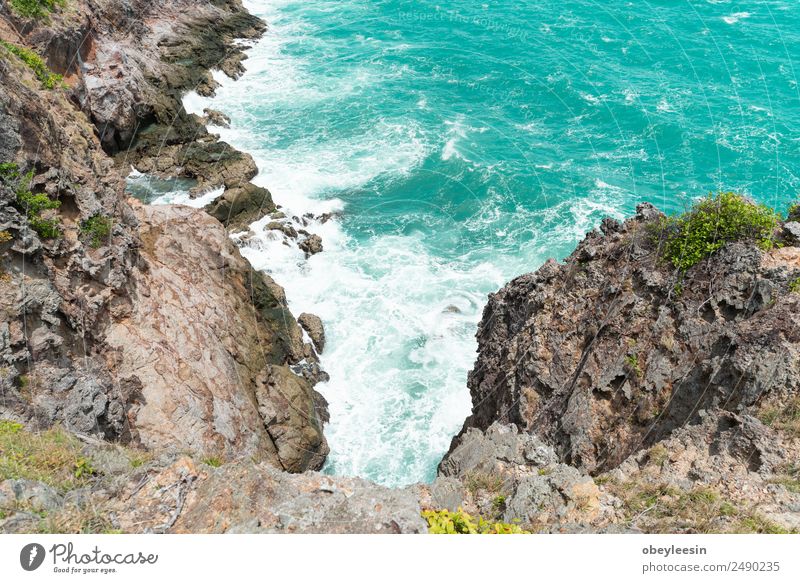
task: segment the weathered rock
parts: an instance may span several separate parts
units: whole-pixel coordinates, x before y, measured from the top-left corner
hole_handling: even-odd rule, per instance
[[[51,511],[60,507],[63,501],[54,489],[46,484],[38,481],[23,479],[8,479],[0,483],[0,509],[7,510],[15,510],[19,508],[26,510],[32,510],[36,512]]]
[[[318,353],[322,353],[325,345],[325,336],[324,327],[321,319],[317,315],[302,312],[298,318],[298,322],[309,335]]]
[[[795,221],[786,222],[783,226],[783,232],[784,236],[788,239],[791,244],[796,245],[800,244],[800,222]]]
[[[800,273],[800,265],[788,260],[784,249],[764,254],[753,245],[735,242],[688,271],[676,288],[678,274],[659,258],[650,227],[660,216],[650,205],[641,205],[636,216],[623,224],[604,221],[603,230],[590,233],[563,265],[549,260],[535,273],[519,277],[489,299],[479,331],[479,358],[468,380],[475,407],[464,427],[486,428],[494,422],[514,423],[553,446],[560,460],[593,473],[612,468],[634,452],[667,437],[675,429],[697,420],[700,411],[716,406],[742,412],[772,393],[800,392],[800,295],[787,292],[788,281]]]
[[[203,112],[207,123],[213,125],[225,128],[229,128],[231,120],[230,117],[223,113],[213,109],[207,108],[203,110]]]
[[[130,481],[121,494],[111,502],[114,513],[120,517],[120,525],[126,532],[221,533],[225,532],[308,533],[417,533],[426,531],[426,525],[420,514],[419,502],[410,490],[395,490],[375,485],[357,478],[332,477],[310,472],[300,475],[287,474],[264,464],[245,462],[224,465],[217,469],[197,465],[188,458],[183,458],[154,475],[141,486],[135,479]]]
[[[239,254],[219,222],[198,210],[185,207],[135,205],[141,226],[142,247],[140,263],[134,272],[137,299],[127,317],[111,325],[106,336],[112,371],[122,384],[137,388],[127,410],[135,439],[149,448],[174,447],[228,457],[249,456],[266,459],[295,472],[320,467],[327,453],[318,406],[322,402],[309,381],[291,375],[277,375],[276,370],[288,370],[285,365],[302,359],[302,333],[284,302]]]
[[[312,234],[305,239],[299,243],[298,247],[306,253],[306,257],[322,252],[323,248],[322,244],[322,240],[320,236],[315,234]]]
[[[223,196],[207,206],[206,211],[233,232],[244,230],[252,223],[275,209],[275,206],[270,193],[267,189],[256,186],[251,183],[246,183],[240,186],[233,186],[226,188]]]

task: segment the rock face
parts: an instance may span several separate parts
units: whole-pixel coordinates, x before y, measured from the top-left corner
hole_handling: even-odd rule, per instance
[[[800,250],[785,225],[780,248],[765,252],[746,242],[732,243],[681,275],[660,257],[658,235],[661,214],[648,204],[639,206],[636,216],[622,224],[606,218],[561,265],[551,259],[534,273],[518,277],[490,298],[478,331],[479,357],[468,379],[474,409],[440,466],[439,477],[430,490],[430,504],[452,507],[459,504],[485,516],[519,520],[539,531],[752,532],[796,531],[800,520],[800,487],[795,460],[800,459],[800,298],[795,283],[800,276]]]
[[[0,163],[16,163],[21,175],[31,171],[30,191],[60,201],[60,208],[45,212],[60,222],[57,237],[39,235],[16,196],[20,181],[4,175],[0,183],[0,359],[0,415],[39,429],[60,422],[70,431],[161,451],[179,449],[223,459],[253,458],[293,472],[320,468],[328,451],[321,427],[327,419],[326,402],[312,387],[324,374],[288,307],[280,285],[249,267],[218,220],[201,211],[180,207],[144,207],[125,198],[123,179],[109,154],[130,146],[143,160],[159,158],[150,147],[167,146],[173,133],[176,156],[196,142],[196,154],[179,162],[204,185],[228,185],[223,198],[233,205],[225,216],[254,216],[263,208],[274,209],[268,192],[246,182],[256,171],[253,160],[205,133],[190,134],[191,127],[204,127],[180,108],[180,91],[207,78],[208,67],[219,66],[231,72],[241,70],[241,49],[231,47],[234,35],[253,37],[265,28],[236,1],[202,2],[179,0],[159,3],[105,1],[77,4],[19,28],[26,36],[18,36],[4,14],[0,12],[0,39],[34,46],[56,70],[66,74],[67,87],[46,90],[23,62],[0,47]],[[92,237],[89,220],[100,216],[109,230],[100,237]],[[163,158],[177,163],[165,148]]]
[[[291,372],[281,375],[275,373],[304,358],[302,333],[280,294],[277,298],[258,272],[253,271],[231,242],[221,224],[203,212],[186,207],[134,207],[140,221],[141,259],[132,275],[136,300],[130,312],[107,328],[106,337],[111,373],[123,384],[137,387],[136,396],[127,409],[133,437],[150,449],[170,445],[223,456],[267,457],[294,471],[320,467],[327,452],[317,405],[323,401],[308,380]],[[284,413],[291,422],[278,425],[273,419]]]
[[[800,267],[789,258],[798,248],[788,248],[766,254],[746,243],[734,243],[692,268],[681,278],[659,257],[651,228],[661,215],[648,205],[642,205],[634,218],[622,224],[607,219],[599,231],[590,233],[563,265],[550,260],[538,272],[517,278],[489,300],[478,334],[479,358],[469,379],[474,411],[465,426],[484,429],[496,421],[514,424],[541,437],[553,447],[562,461],[596,474],[615,467],[635,451],[658,442],[688,423],[696,423],[704,411],[717,408],[741,413],[770,398],[776,398],[800,392],[800,295],[790,292],[788,284],[800,274]]]

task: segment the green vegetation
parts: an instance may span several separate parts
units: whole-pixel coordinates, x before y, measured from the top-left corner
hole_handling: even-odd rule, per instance
[[[475,518],[460,509],[455,512],[444,510],[427,510],[422,512],[422,516],[428,521],[429,534],[531,534],[522,529],[519,525],[499,522],[487,522],[482,517]]]
[[[21,424],[6,420],[0,420],[0,481],[7,479],[28,479],[43,482],[62,492],[82,486],[96,473],[89,460],[81,454],[82,448],[81,442],[75,437],[58,427],[39,433],[32,433],[25,430]]]
[[[24,62],[33,72],[42,85],[44,89],[51,90],[63,84],[63,77],[52,72],[47,66],[42,58],[32,50],[9,43],[4,41],[0,41],[0,45]]]
[[[791,492],[800,494],[800,465],[796,464],[789,463],[778,469],[779,473],[769,481],[772,483],[781,485]]]
[[[57,209],[61,205],[60,201],[50,199],[46,194],[34,194],[30,189],[30,184],[33,177],[33,171],[23,175],[19,171],[17,165],[12,163],[1,163],[0,168],[0,183],[14,190],[16,195],[16,206],[26,214],[30,226],[41,238],[49,239],[61,237],[60,221],[58,217],[50,219],[41,217],[44,211]]]
[[[223,462],[221,458],[215,456],[207,457],[202,460],[202,464],[203,463],[211,467],[217,468],[223,465]]]
[[[96,214],[83,222],[80,227],[80,232],[84,235],[89,237],[90,243],[95,248],[99,247],[110,235],[113,224],[109,218]]]
[[[9,0],[9,4],[13,12],[20,16],[27,18],[42,18],[52,11],[58,6],[65,6],[65,0]]]
[[[499,513],[505,510],[506,506],[506,496],[502,495],[499,495],[492,499],[492,506],[495,511]]]
[[[664,445],[659,443],[650,448],[648,455],[648,461],[656,466],[662,466],[669,458],[669,453],[667,449]]]
[[[774,233],[778,225],[779,215],[769,207],[752,203],[736,193],[726,192],[709,196],[695,204],[692,209],[680,216],[663,219],[658,237],[663,243],[663,256],[680,270],[686,270],[719,250],[729,242],[749,240],[765,250],[773,247]]]
[[[625,361],[631,373],[633,373],[637,378],[641,377],[643,373],[639,363],[638,355],[629,355],[625,357]]]

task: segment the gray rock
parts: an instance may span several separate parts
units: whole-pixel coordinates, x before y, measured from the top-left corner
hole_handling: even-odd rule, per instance
[[[41,482],[24,479],[11,479],[0,482],[0,508],[11,509],[22,508],[37,511],[52,511],[58,508],[63,504],[63,500],[53,488]]]
[[[783,233],[786,238],[794,245],[800,244],[800,222],[795,221],[791,221],[783,224]]]

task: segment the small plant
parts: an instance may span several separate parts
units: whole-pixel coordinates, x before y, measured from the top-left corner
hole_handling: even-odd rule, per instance
[[[626,364],[630,370],[637,378],[641,377],[643,373],[638,360],[638,355],[633,354],[625,357]]]
[[[65,6],[65,0],[9,0],[9,5],[14,13],[25,18],[42,18],[52,11],[58,6]]]
[[[84,458],[80,458],[73,464],[73,474],[76,479],[81,479],[86,477],[93,476],[97,474],[97,472],[88,459]]]
[[[30,68],[45,90],[51,90],[59,86],[63,85],[63,77],[52,72],[41,57],[32,50],[9,43],[4,41],[0,41],[0,45],[17,57]]]
[[[649,450],[648,455],[648,461],[656,466],[662,466],[669,458],[669,453],[667,449],[664,445],[659,443],[655,445]]]
[[[455,513],[448,510],[427,510],[422,512],[422,516],[428,521],[429,534],[531,534],[522,529],[519,525],[499,522],[487,522],[482,517],[474,518],[459,508]]]
[[[499,513],[505,510],[506,506],[506,496],[502,495],[499,495],[492,499],[492,506],[495,511]]]
[[[692,209],[680,216],[662,220],[659,238],[663,243],[664,257],[680,270],[684,271],[710,256],[730,242],[745,240],[751,241],[766,251],[774,246],[774,233],[778,225],[778,215],[769,207],[752,203],[739,195],[728,191],[715,195],[710,195],[694,205]]]
[[[223,462],[221,458],[214,456],[203,458],[201,462],[211,467],[217,468],[222,466]]]
[[[480,490],[484,490],[490,493],[500,493],[503,487],[503,480],[501,476],[478,472],[471,472],[466,478],[466,486],[468,491],[474,495]]]
[[[110,235],[113,223],[109,218],[97,214],[82,222],[80,228],[80,232],[84,235],[89,237],[91,246],[96,248],[100,246]]]
[[[58,209],[61,205],[60,201],[50,199],[46,194],[34,194],[30,189],[30,185],[33,178],[33,171],[21,175],[16,164],[12,163],[2,163],[0,167],[0,182],[15,191],[16,199],[16,206],[25,213],[30,226],[41,237],[47,239],[57,238],[61,236],[60,221],[58,217],[50,219],[41,217],[44,211]]]

